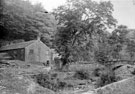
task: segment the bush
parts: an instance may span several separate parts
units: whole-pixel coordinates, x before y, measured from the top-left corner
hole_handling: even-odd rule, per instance
[[[98,51],[96,51],[95,54],[95,58],[97,62],[103,65],[106,65],[108,62],[109,57],[108,59],[108,53],[106,51],[102,50]]]
[[[33,76],[38,84],[42,86],[43,87],[50,89],[54,91],[56,91],[57,87],[57,85],[53,82],[55,81],[52,81],[49,75],[50,74],[45,74],[41,73],[37,75],[35,75]]]
[[[81,79],[79,80],[89,79],[90,78],[89,75],[88,71],[84,70],[80,70],[76,71],[76,73],[74,74],[74,78]]]
[[[58,81],[58,85],[59,89],[65,89],[63,88],[67,87],[67,83],[65,82],[60,81],[59,83]]]
[[[134,71],[133,70],[132,74],[135,75],[135,68]]]
[[[56,74],[45,74],[41,73],[37,75],[34,75],[33,77],[40,86],[41,84],[41,86],[52,90],[55,91],[61,90],[68,87],[73,87],[71,85],[66,83],[67,82],[61,81],[56,77],[58,75]]]
[[[101,68],[100,70],[100,68],[96,68],[96,70],[95,68],[93,72],[94,76],[99,77],[100,75]]]
[[[112,83],[117,81],[117,80],[113,71],[108,71],[110,72],[103,73],[100,75],[100,79],[99,80],[97,83],[97,87],[101,87],[108,84]]]

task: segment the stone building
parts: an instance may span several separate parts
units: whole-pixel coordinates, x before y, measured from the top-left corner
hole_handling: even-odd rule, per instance
[[[27,62],[41,62],[43,63],[48,61],[51,62],[52,60],[51,61],[52,57],[52,53],[51,49],[42,42],[43,41],[37,40],[33,40],[31,41],[23,42],[10,44],[5,46],[2,46],[0,49],[0,53],[8,53],[11,57],[12,60],[19,60]]]

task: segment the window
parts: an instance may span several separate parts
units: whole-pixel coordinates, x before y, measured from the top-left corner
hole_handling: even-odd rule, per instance
[[[32,49],[30,49],[29,54],[33,54],[34,52],[34,50]]]

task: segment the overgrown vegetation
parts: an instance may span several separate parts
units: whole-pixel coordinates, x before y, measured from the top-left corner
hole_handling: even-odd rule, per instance
[[[106,70],[107,69],[96,68],[93,73],[96,77],[99,77],[98,81],[96,83],[97,88],[98,87],[102,87],[103,86],[117,81],[117,77],[116,79],[114,71],[110,70],[112,69]]]
[[[33,77],[39,85],[43,86],[44,87],[52,90],[55,91],[63,90],[63,89],[72,87],[74,86],[65,82],[65,81],[58,78],[57,79],[57,74],[46,74],[40,73],[42,74],[34,75],[33,76]]]
[[[82,80],[86,80],[90,79],[90,76],[88,71],[86,70],[79,70],[75,72],[74,77],[75,78]]]
[[[57,87],[56,83],[53,82],[50,78],[48,74],[41,74],[43,73],[39,74],[34,76],[38,84],[46,88],[56,91],[58,87]]]

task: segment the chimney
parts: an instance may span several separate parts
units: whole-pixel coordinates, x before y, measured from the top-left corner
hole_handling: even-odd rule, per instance
[[[41,39],[41,35],[40,32],[37,36],[37,40],[40,40]]]

